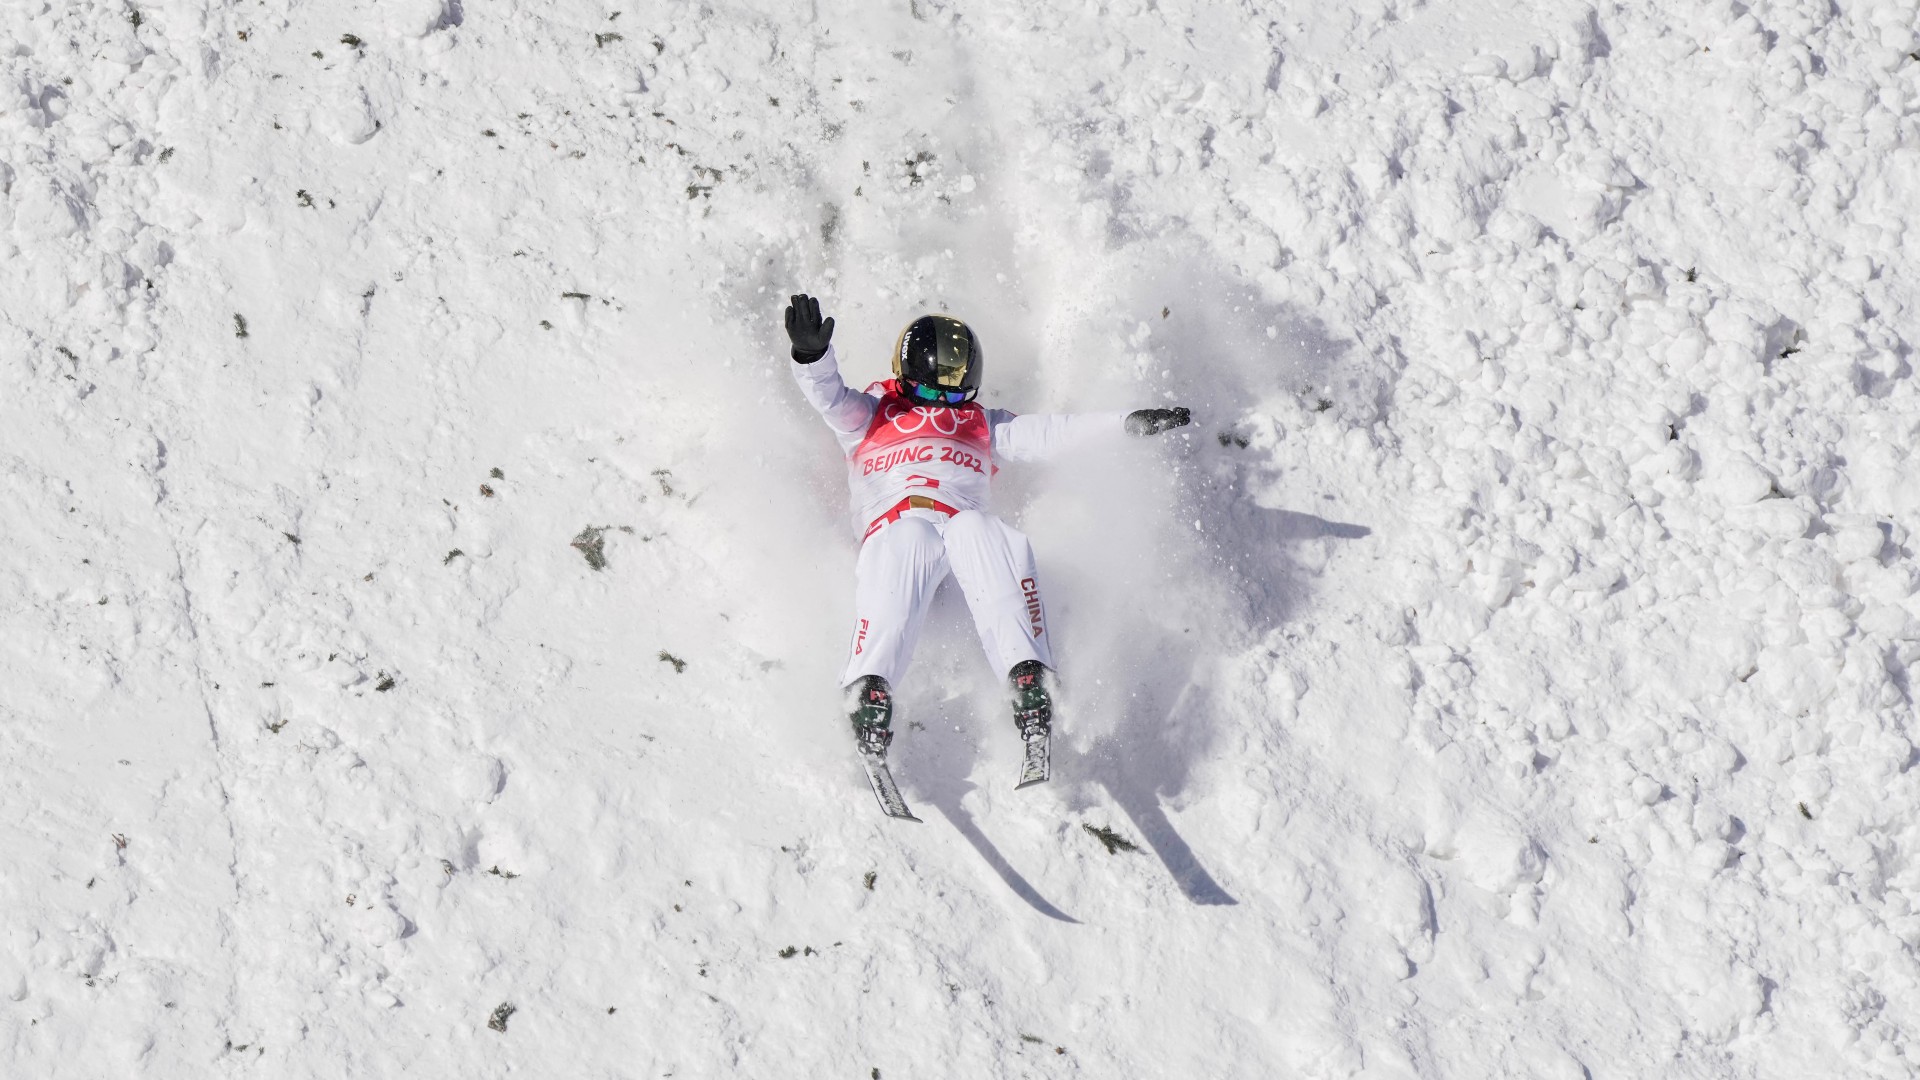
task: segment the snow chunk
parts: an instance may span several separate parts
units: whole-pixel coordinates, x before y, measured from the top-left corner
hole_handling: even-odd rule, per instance
[[[71,236],[85,228],[86,221],[84,208],[51,180],[21,184],[15,199],[14,230],[21,238],[31,240],[52,240]]]
[[[1783,499],[1770,499],[1747,506],[1735,506],[1730,515],[1731,519],[1778,539],[1795,539],[1805,536],[1813,518],[1812,512],[1794,502]]]
[[[398,38],[419,39],[438,30],[458,23],[450,14],[446,0],[384,0],[379,9],[386,29]]]
[[[1831,513],[1823,516],[1823,522],[1832,535],[1832,554],[1842,564],[1871,561],[1877,562],[1886,546],[1889,532],[1880,521],[1868,515]]]
[[[1805,715],[1834,694],[1835,676],[1824,660],[1812,650],[1803,646],[1786,647],[1774,646],[1761,651],[1755,682],[1766,698],[1788,716]]]
[[[375,117],[364,88],[357,86],[339,88],[319,109],[317,119],[321,130],[337,142],[349,145],[364,144],[379,131],[382,125]]]
[[[1545,851],[1532,839],[1505,825],[1482,821],[1467,823],[1451,845],[1436,846],[1432,851],[1437,857],[1457,859],[1462,872],[1471,883],[1490,892],[1507,896],[1522,886],[1540,882],[1544,876],[1547,860]]]
[[[1773,478],[1743,453],[1724,451],[1716,454],[1703,452],[1707,467],[1699,486],[1704,492],[1715,497],[1727,506],[1744,506],[1764,500],[1773,489]]]

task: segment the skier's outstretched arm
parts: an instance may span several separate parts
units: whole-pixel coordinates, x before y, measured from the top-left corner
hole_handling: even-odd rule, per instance
[[[805,294],[791,296],[785,315],[785,326],[791,342],[792,372],[803,394],[838,436],[844,448],[851,448],[865,432],[871,421],[877,402],[873,397],[850,389],[840,375],[831,341],[834,321],[830,316],[822,320],[818,300]]]
[[[1018,415],[1002,410],[989,410],[992,429],[992,448],[995,456],[1015,461],[1040,460],[1077,446],[1086,445],[1124,432],[1139,436],[1153,435],[1190,423],[1190,412],[1185,406],[1168,409],[1147,409],[1124,413],[1051,414]]]

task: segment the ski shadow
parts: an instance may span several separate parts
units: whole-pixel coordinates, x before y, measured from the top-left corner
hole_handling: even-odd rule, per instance
[[[922,642],[921,675],[954,695],[939,701],[924,687],[904,704],[906,716],[918,719],[896,738],[914,740],[913,793],[922,802],[938,810],[1012,892],[1041,915],[1076,926],[1080,922],[1051,902],[1012,864],[985,833],[963,802],[977,786],[969,778],[981,758],[981,723],[975,707],[978,698],[964,689],[976,685],[985,671],[985,664],[958,662],[958,653],[979,648],[970,638],[970,626],[960,631],[966,615],[955,586],[943,586],[929,614],[926,636],[935,640]],[[1009,723],[1005,735],[1010,738],[1013,734]]]
[[[1181,711],[1179,700],[1164,714],[1150,705],[1128,711],[1115,732],[1097,737],[1080,760],[1084,776],[1103,790],[1113,804],[1119,807],[1189,901],[1200,906],[1232,906],[1240,903],[1206,869],[1197,855],[1167,816],[1161,799],[1166,780],[1150,764],[1167,758],[1177,750],[1165,736],[1177,726],[1171,722]]]
[[[961,799],[975,786],[964,781],[956,783],[936,783],[926,788],[926,801],[941,813],[968,842],[1013,893],[1040,914],[1065,923],[1078,925],[1079,921],[1049,902],[1004,856],[979,827],[973,816],[964,809]]]

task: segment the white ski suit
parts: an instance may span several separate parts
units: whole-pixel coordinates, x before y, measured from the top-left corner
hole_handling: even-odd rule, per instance
[[[863,538],[856,568],[855,618],[843,686],[871,674],[896,682],[910,660],[921,623],[937,587],[951,573],[960,584],[983,646],[999,674],[1030,658],[1052,668],[1051,643],[1032,548],[1026,537],[986,511],[996,459],[1037,460],[1086,440],[1123,432],[1125,413],[1022,416],[972,403],[957,407],[921,405],[903,396],[896,381],[874,383],[862,394],[845,385],[832,348],[816,363],[791,365],[803,394],[833,429],[847,458],[854,528]]]

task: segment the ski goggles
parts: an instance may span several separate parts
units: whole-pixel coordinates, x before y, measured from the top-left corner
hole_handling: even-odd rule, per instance
[[[944,390],[938,387],[919,383],[908,383],[906,387],[908,396],[917,401],[927,403],[950,405],[964,404],[972,399],[975,392],[971,390]]]

